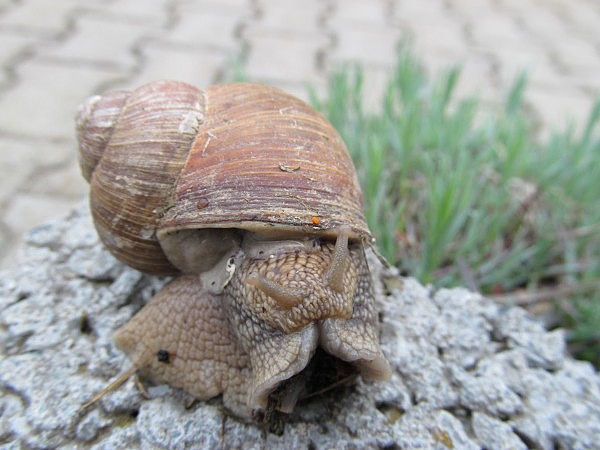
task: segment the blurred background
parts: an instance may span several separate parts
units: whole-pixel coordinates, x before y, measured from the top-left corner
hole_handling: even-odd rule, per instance
[[[240,66],[248,78],[276,85],[307,99],[307,83],[323,92],[330,73],[344,63],[359,62],[365,70],[365,99],[375,106],[384,89],[386,77],[395,64],[398,48],[406,40],[412,41],[416,57],[429,74],[455,64],[463,64],[458,94],[479,94],[486,103],[499,102],[520,69],[529,69],[529,87],[525,97],[532,114],[542,127],[563,126],[569,118],[582,123],[600,86],[600,5],[594,0],[231,0],[19,0],[0,0],[0,145],[1,263],[4,268],[14,263],[13,248],[23,233],[33,226],[64,215],[87,191],[79,174],[72,121],[78,104],[87,96],[113,88],[131,88],[147,81],[164,78],[178,79],[200,86],[226,80]]]
[[[16,248],[24,233],[32,227],[63,216],[86,196],[87,187],[79,172],[73,120],[78,104],[90,95],[116,88],[132,88],[154,79],[177,79],[201,86],[240,78],[276,85],[314,104],[340,129],[355,160],[368,205],[367,215],[386,257],[423,281],[465,285],[503,300],[527,305],[547,301],[574,300],[561,308],[561,318],[594,317],[584,338],[598,343],[600,318],[598,244],[600,149],[597,139],[599,109],[593,110],[600,88],[600,2],[593,0],[0,0],[0,268],[17,265]],[[503,209],[510,214],[486,223],[490,210]],[[416,151],[435,163],[435,171],[413,155]],[[563,174],[564,190],[552,190]],[[491,149],[485,159],[472,149]],[[441,149],[449,160],[427,152]],[[457,176],[437,185],[448,172]],[[481,185],[492,189],[487,197]],[[588,308],[572,305],[581,300]],[[567,205],[557,212],[553,205]],[[474,97],[477,103],[461,102]]]

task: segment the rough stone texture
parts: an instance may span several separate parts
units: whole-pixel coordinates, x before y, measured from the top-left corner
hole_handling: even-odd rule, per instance
[[[562,331],[547,331],[521,309],[500,307],[477,294],[459,288],[434,291],[412,279],[402,279],[372,262],[378,280],[382,322],[382,346],[393,367],[393,378],[387,383],[367,384],[360,381],[353,387],[340,388],[300,403],[291,416],[277,416],[267,425],[244,424],[223,412],[219,398],[189,406],[183,394],[166,386],[149,386],[150,399],[144,399],[132,379],[83,412],[79,407],[129,365],[125,356],[115,348],[110,336],[168,280],[145,276],[118,263],[99,243],[85,204],[73,211],[69,218],[33,229],[20,249],[19,267],[0,273],[0,437],[0,448],[184,449],[191,448],[354,448],[515,449],[596,449],[600,440],[600,377],[588,363],[573,360],[566,353]]]

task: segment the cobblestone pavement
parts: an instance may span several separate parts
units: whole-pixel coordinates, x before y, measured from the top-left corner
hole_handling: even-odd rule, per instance
[[[323,91],[329,73],[345,61],[358,61],[366,67],[366,97],[375,104],[400,44],[409,39],[427,71],[433,73],[449,65],[464,64],[460,94],[478,94],[491,104],[500,99],[520,69],[529,68],[530,78],[527,100],[533,117],[543,129],[563,126],[569,118],[581,124],[600,89],[600,3],[596,0],[181,0],[0,0],[0,208],[0,264],[5,267],[15,263],[14,247],[20,236],[32,226],[62,215],[85,196],[86,188],[77,168],[72,117],[79,102],[91,94],[111,88],[131,87],[159,78],[179,79],[201,86],[227,79],[241,60],[250,79],[268,82],[306,98],[306,82]]]

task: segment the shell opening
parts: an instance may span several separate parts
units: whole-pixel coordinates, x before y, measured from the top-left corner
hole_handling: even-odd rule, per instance
[[[124,106],[130,95],[129,91],[112,91],[102,95],[95,95],[90,97],[79,106],[76,118],[76,127],[79,150],[79,161],[83,176],[90,183],[92,174],[102,158]]]

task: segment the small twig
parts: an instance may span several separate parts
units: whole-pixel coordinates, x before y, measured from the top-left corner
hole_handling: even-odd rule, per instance
[[[317,396],[336,388],[337,387],[346,383],[350,381],[358,375],[356,374],[351,374],[319,390],[306,395],[302,397],[302,400]]]
[[[572,275],[585,272],[595,265],[596,263],[592,261],[576,261],[568,264],[567,268],[565,263],[552,265],[547,267],[544,272],[545,276],[559,276]]]
[[[135,366],[129,369],[118,376],[117,378],[95,395],[88,401],[83,404],[79,409],[80,411],[84,410],[95,403],[103,397],[108,393],[118,388],[132,376],[136,373],[137,369]]]
[[[595,234],[600,233],[600,224],[596,224],[592,225],[584,226],[577,228],[571,229],[560,232],[558,234],[562,239],[579,238],[584,237]]]
[[[587,291],[594,289],[600,289],[600,281],[592,281],[569,285],[563,285],[552,288],[541,289],[534,291],[521,291],[487,297],[499,303],[510,304],[514,304],[522,306],[526,305],[530,305],[549,300],[572,295]]]
[[[137,388],[143,397],[148,400],[152,398],[151,397],[147,390],[145,386],[142,382],[137,374],[135,375],[134,381]]]

